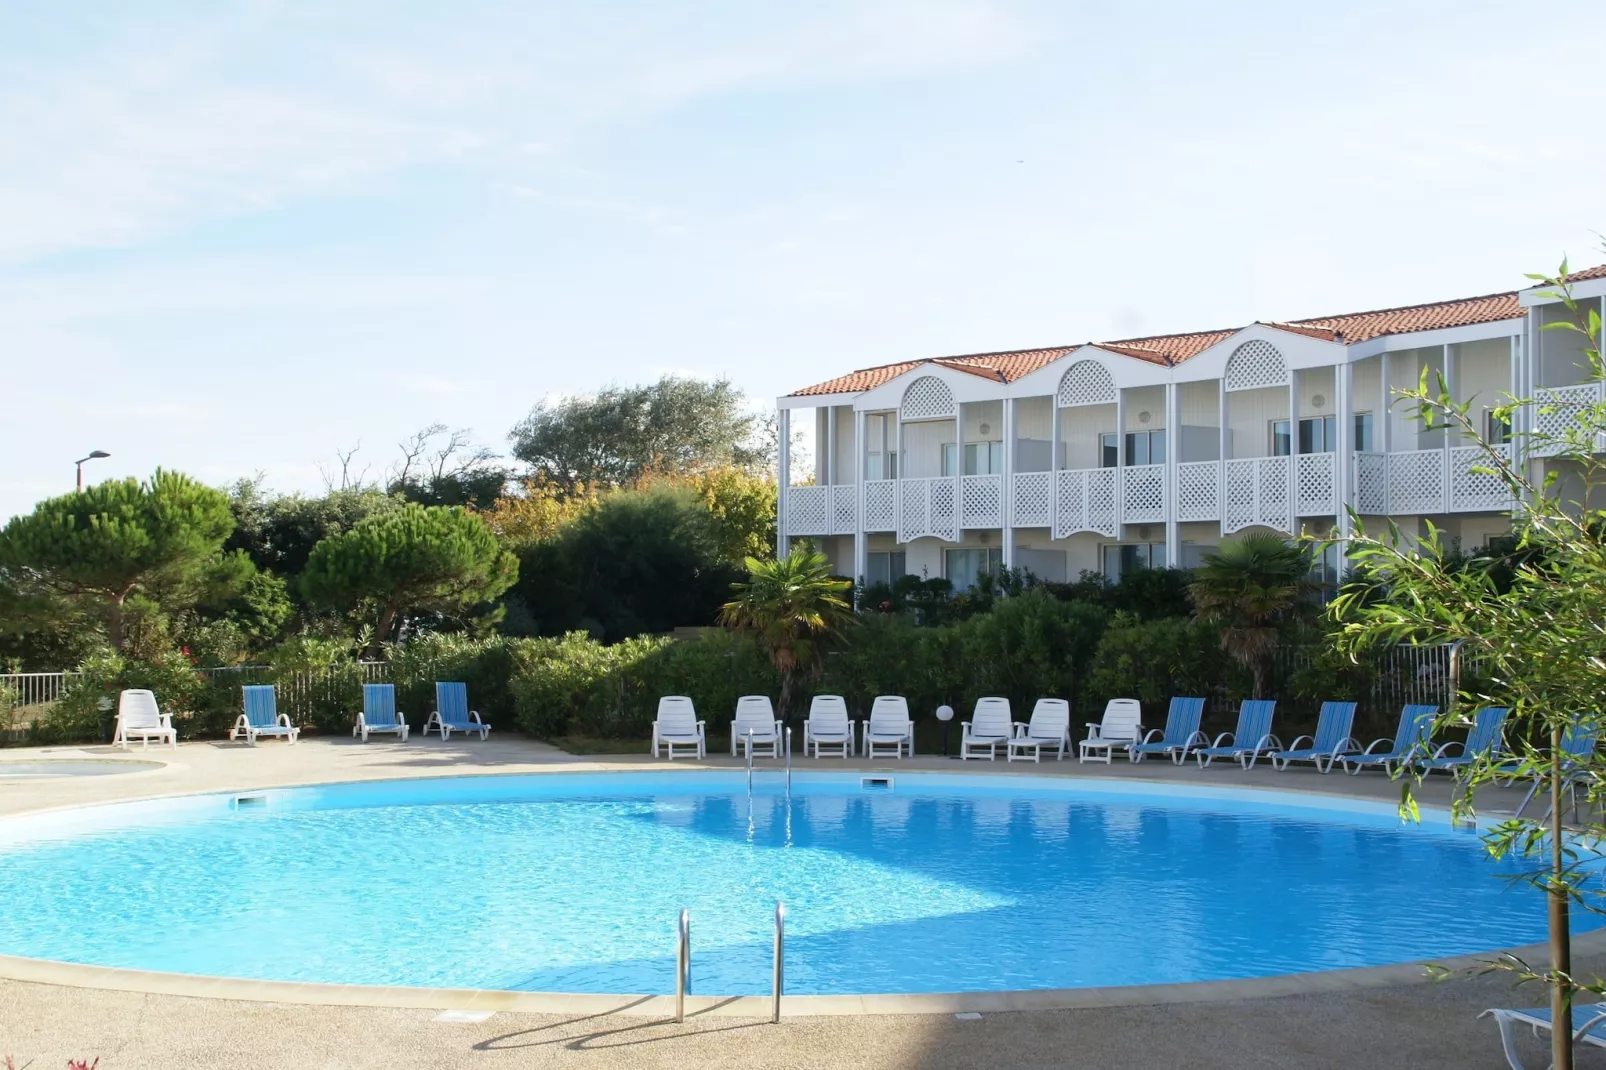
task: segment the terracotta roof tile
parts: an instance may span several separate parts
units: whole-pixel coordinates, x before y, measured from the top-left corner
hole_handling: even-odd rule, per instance
[[[1328,341],[1352,344],[1387,335],[1433,330],[1521,318],[1524,313],[1515,291],[1455,300],[1283,322],[1266,322],[1266,326]],[[796,391],[791,397],[861,392],[875,388],[925,363],[946,367],[1002,382],[1013,382],[1082,347],[1063,346],[1046,348],[928,358],[863,369]],[[1160,365],[1177,365],[1237,333],[1234,329],[1121,339],[1094,343],[1098,348]],[[1606,264],[1569,274],[1569,282],[1606,278]]]

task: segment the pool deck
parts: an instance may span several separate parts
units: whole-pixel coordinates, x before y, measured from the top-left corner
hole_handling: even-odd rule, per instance
[[[487,999],[480,994],[411,992],[413,1006],[332,1005],[346,1001],[395,1003],[391,997],[320,992],[308,987],[202,980],[164,984],[162,975],[26,964],[0,962],[0,981],[0,1053],[44,1067],[99,1054],[103,1070],[188,1068],[319,1068],[560,1066],[655,1067],[1286,1067],[1503,1067],[1496,1028],[1473,1018],[1487,1006],[1534,1006],[1544,995],[1498,976],[1424,984],[1416,966],[1278,979],[1061,994],[1058,999],[876,997],[850,1007],[791,997],[779,1026],[749,1016],[755,1005],[698,999],[685,1025],[653,1017],[667,1001],[626,1008],[606,997],[550,1002]],[[580,758],[520,739],[442,741],[415,737],[407,743],[308,738],[297,744],[189,743],[170,749],[36,748],[0,750],[0,759],[155,760],[164,765],[120,775],[0,781],[0,815],[134,798],[399,777],[640,769],[667,764],[642,755]],[[1398,799],[1398,785],[1375,773],[1354,777],[1217,764],[1206,770],[1160,762],[1104,765],[960,762],[924,756],[909,762],[793,759],[797,770],[877,769],[1138,778],[1170,783],[1308,790],[1382,800]],[[1606,936],[1579,939],[1574,971],[1585,977],[1606,971]],[[497,1011],[480,1022],[436,1021],[447,1008]],[[1420,795],[1428,805],[1448,803],[1449,780],[1431,782]],[[1522,797],[1515,789],[1489,793],[1483,805],[1510,808]],[[1599,1049],[1580,1054],[1579,1066],[1606,1066]],[[726,757],[674,766],[741,767]],[[959,1020],[949,1011],[973,1006],[981,1018]],[[1532,1043],[1533,1064],[1544,1065],[1542,1045]],[[1048,1002],[1068,1009],[1026,1009]],[[537,1006],[547,1013],[500,1007]]]

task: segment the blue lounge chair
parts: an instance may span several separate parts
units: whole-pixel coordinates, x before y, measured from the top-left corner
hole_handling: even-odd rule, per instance
[[[1210,740],[1198,729],[1205,702],[1205,698],[1173,697],[1170,701],[1165,728],[1149,730],[1142,741],[1129,748],[1130,761],[1141,762],[1147,754],[1163,754],[1171,758],[1175,764],[1183,764],[1191,748],[1207,745]]]
[[[291,724],[288,715],[276,712],[276,693],[274,685],[248,685],[242,687],[243,712],[229,732],[229,739],[233,740],[243,733],[248,744],[254,746],[259,736],[284,737],[293,745],[297,740],[300,730]]]
[[[1405,705],[1403,709],[1394,740],[1380,739],[1370,744],[1363,753],[1342,755],[1339,760],[1346,772],[1355,775],[1365,767],[1381,765],[1386,773],[1392,773],[1392,767],[1402,765],[1413,760],[1421,760],[1426,757],[1426,749],[1437,707],[1430,705]]]
[[[1201,768],[1207,767],[1216,758],[1235,758],[1244,769],[1252,768],[1259,755],[1283,749],[1281,742],[1270,731],[1276,700],[1244,700],[1241,705],[1236,731],[1220,734],[1210,746],[1197,748],[1193,753]]]
[[[1271,754],[1270,759],[1275,769],[1286,770],[1293,761],[1310,761],[1325,775],[1340,756],[1361,749],[1351,734],[1356,702],[1328,701],[1321,706],[1316,734],[1297,737],[1287,749]]]
[[[394,733],[404,742],[408,739],[409,729],[404,717],[396,711],[394,686],[390,684],[363,684],[363,710],[358,713],[353,729],[353,736],[360,735],[363,742],[367,742],[371,733]]]
[[[1573,792],[1577,782],[1588,777],[1588,764],[1594,753],[1598,739],[1598,729],[1593,726],[1575,725],[1564,732],[1561,740],[1562,754],[1561,770],[1563,774],[1565,791]],[[1535,775],[1533,783],[1520,806],[1514,812],[1514,816],[1520,818],[1527,806],[1545,785],[1543,775]],[[1576,796],[1575,795],[1574,805],[1576,811]]]
[[[465,682],[436,682],[437,708],[431,714],[424,728],[425,736],[433,729],[439,732],[443,740],[449,739],[451,731],[478,732],[482,740],[486,739],[491,726],[483,722],[478,712],[469,710]]]
[[[1520,1010],[1490,1009],[1480,1014],[1479,1018],[1493,1016],[1499,1027],[1504,1053],[1511,1070],[1526,1070],[1515,1049],[1513,1025],[1528,1025],[1536,1037],[1552,1030],[1552,1011],[1547,1007]],[[1571,1009],[1574,1048],[1581,1043],[1606,1048],[1606,1003],[1574,1004]]]
[[[1436,770],[1449,772],[1458,780],[1462,770],[1480,759],[1498,760],[1505,754],[1505,747],[1502,733],[1504,721],[1509,713],[1509,708],[1488,707],[1479,711],[1465,742],[1453,741],[1443,744],[1433,752],[1432,756],[1419,764],[1428,772]]]

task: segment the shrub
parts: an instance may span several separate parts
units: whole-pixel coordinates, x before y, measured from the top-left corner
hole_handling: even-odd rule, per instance
[[[1172,696],[1205,696],[1214,706],[1248,692],[1246,674],[1220,651],[1218,631],[1214,627],[1185,618],[1145,621],[1128,614],[1117,614],[1104,633],[1089,668],[1085,697],[1088,710],[1097,710],[1111,697],[1136,697],[1143,703],[1149,719],[1157,724]]]
[[[108,724],[115,713],[103,715],[98,705],[103,697],[114,703],[123,689],[148,689],[154,692],[161,710],[171,714],[182,735],[193,736],[203,729],[216,701],[209,680],[197,670],[188,653],[166,649],[143,661],[108,653],[91,657],[81,667],[81,674],[66,687],[61,698],[44,717],[33,724],[30,734],[31,742],[48,745],[75,742],[91,742],[109,738]]]

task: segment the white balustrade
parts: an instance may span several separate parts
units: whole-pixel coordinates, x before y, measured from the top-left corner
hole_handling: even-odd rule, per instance
[[[898,481],[899,503],[898,541],[904,543],[920,537],[931,536],[948,541],[957,541],[959,534],[958,498],[957,479],[948,477],[908,479]]]
[[[1216,461],[1182,462],[1177,467],[1177,517],[1179,521],[1214,521],[1220,518],[1218,499],[1220,471],[1220,463]]]
[[[1053,519],[1053,475],[1049,472],[1015,473],[1013,480],[1012,509],[1014,527],[1050,527]]]
[[[850,535],[857,531],[857,488],[851,484],[838,484],[830,487],[831,497],[831,534]]]
[[[1582,414],[1602,401],[1602,384],[1597,381],[1585,384],[1558,388],[1539,389],[1534,392],[1532,454],[1541,457],[1553,456],[1576,448],[1568,439],[1578,425]],[[1602,446],[1597,442],[1594,446],[1598,451]]]
[[[1336,453],[1311,453],[1298,455],[1296,469],[1296,516],[1333,516],[1336,512],[1337,490]]]
[[[964,529],[998,528],[1002,526],[1003,508],[1003,475],[971,475],[962,477],[960,489],[960,527]]]
[[[829,486],[793,486],[787,488],[786,525],[788,534],[796,536],[822,536],[830,533]]]
[[[1252,526],[1264,526],[1283,531],[1290,531],[1292,522],[1289,479],[1291,457],[1265,457],[1226,461],[1225,473],[1226,495],[1223,529],[1227,534]]]
[[[865,511],[864,529],[868,532],[894,532],[898,529],[897,496],[897,480],[875,480],[864,483]]]
[[[1358,513],[1366,515],[1385,515],[1388,511],[1388,490],[1387,455],[1380,452],[1356,452],[1353,456],[1353,480],[1355,508]]]
[[[1441,449],[1392,452],[1387,457],[1388,514],[1414,515],[1441,513],[1445,511],[1444,475],[1445,451]]]
[[[1123,512],[1122,518],[1125,523],[1156,523],[1165,521],[1165,464],[1160,464],[1124,467],[1121,474]]]
[[[1117,510],[1117,477],[1120,470],[1115,468],[1064,470],[1057,473],[1056,500],[1057,510],[1053,530],[1054,538],[1062,538],[1079,531],[1091,531],[1111,537],[1117,536],[1119,525]]]
[[[1509,488],[1496,469],[1497,462],[1483,446],[1453,447],[1449,452],[1449,508],[1451,512],[1501,510],[1510,509],[1513,503]],[[1495,447],[1493,451],[1501,460],[1510,460],[1510,447],[1503,445]]]

